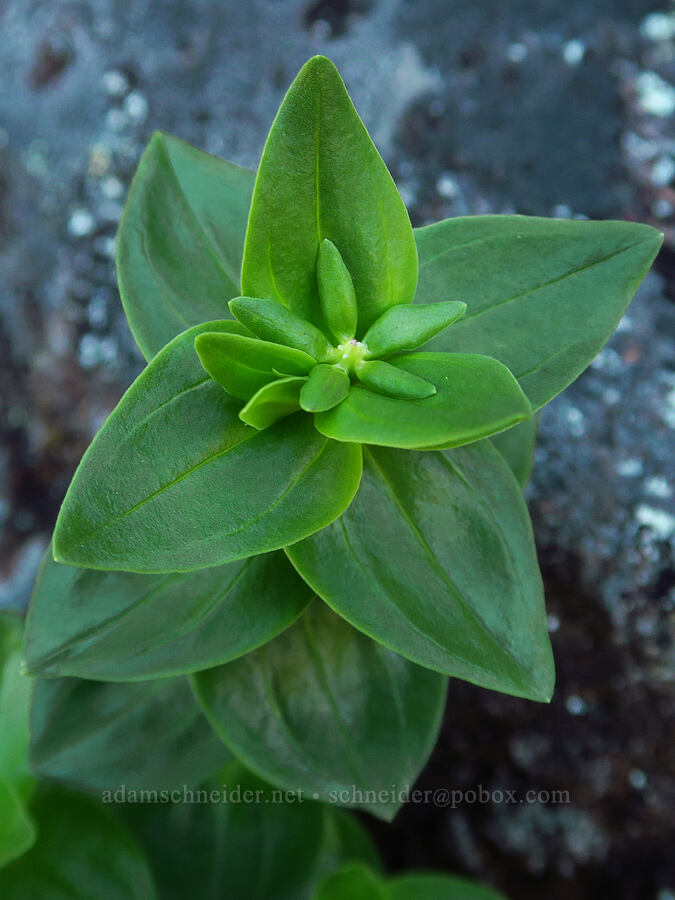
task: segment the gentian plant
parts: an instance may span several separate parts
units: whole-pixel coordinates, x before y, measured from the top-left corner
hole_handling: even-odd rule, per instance
[[[152,138],[133,181],[117,241],[118,286],[132,331],[148,362],[88,448],[67,493],[29,613],[26,653],[28,672],[39,677],[33,703],[33,760],[43,775],[70,782],[101,785],[85,760],[123,733],[129,759],[160,737],[166,765],[144,771],[147,782],[177,778],[168,761],[180,758],[198,782],[222,763],[222,742],[255,773],[274,785],[392,817],[436,742],[449,676],[530,700],[549,701],[555,680],[540,575],[522,487],[529,477],[535,430],[533,415],[581,373],[611,335],[660,246],[660,233],[641,224],[496,216],[461,217],[416,229],[333,64],[318,56],[304,66],[285,97],[267,139],[257,175],[159,133]],[[191,698],[186,675],[213,732]]]

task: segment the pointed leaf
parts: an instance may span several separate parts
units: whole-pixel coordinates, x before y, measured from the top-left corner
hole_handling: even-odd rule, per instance
[[[378,865],[371,839],[357,821],[340,810],[294,796],[287,798],[234,762],[212,779],[201,786],[202,797],[223,797],[225,802],[157,804],[134,804],[123,810],[126,819],[149,855],[163,900],[183,900],[191,896],[203,900],[311,900],[317,883],[337,866],[350,860],[361,860]]]
[[[390,175],[357,114],[335,67],[326,58],[314,57],[303,67],[284,99],[267,140],[256,179],[242,267],[242,292],[277,300],[319,325],[322,318],[318,296],[317,261],[320,244],[326,237],[336,244],[353,280],[357,299],[361,334],[387,307],[412,300],[417,277],[416,250],[407,212]]]
[[[140,572],[182,571],[210,567],[275,549],[304,536],[332,521],[351,501],[360,477],[360,448],[329,441],[318,434],[307,416],[290,417],[263,431],[252,429],[239,419],[240,402],[229,396],[203,369],[193,346],[198,333],[227,330],[229,323],[206,323],[179,336],[155,357],[123,397],[90,446],[78,468],[59,515],[54,536],[54,558],[69,565]]]
[[[271,382],[260,389],[239,413],[240,419],[249,425],[257,429],[265,429],[279,420],[300,410],[300,391],[306,382],[306,378],[294,377],[286,377]]]
[[[499,359],[513,372],[536,410],[571,383],[587,366],[615,330],[629,302],[663,242],[660,233],[647,226],[625,222],[598,222],[505,216],[474,216],[447,220],[415,231],[420,257],[420,280],[416,296],[418,304],[443,299],[465,301],[469,307],[463,320],[431,342],[429,350],[485,354]]]
[[[275,301],[246,297],[237,297],[230,302],[230,310],[235,317],[261,339],[286,345],[310,355],[314,360],[319,361],[328,358],[331,352],[331,347],[325,335],[318,328]]]
[[[523,489],[528,485],[531,476],[534,463],[534,454],[538,431],[538,414],[512,428],[490,438],[493,444],[505,459]]]
[[[199,323],[228,317],[227,300],[240,293],[239,280],[244,238],[254,179],[253,172],[200,151],[185,142],[161,133],[155,133],[145,151],[131,185],[116,240],[116,266],[120,292],[131,329],[142,351],[148,360],[178,334]]]
[[[414,400],[427,398],[437,393],[435,385],[412,373],[391,364],[378,360],[362,363],[357,372],[359,380],[370,389],[394,398]]]
[[[491,689],[538,700],[549,700],[553,689],[554,671],[546,622],[542,587],[530,522],[520,489],[504,460],[487,441],[450,452],[407,453],[370,447],[365,454],[362,484],[354,502],[340,520],[310,538],[287,548],[287,553],[304,579],[343,617],[370,636],[420,664]]]
[[[34,771],[42,777],[86,790],[115,792],[121,788],[139,790],[168,790],[187,785],[194,786],[213,774],[229,760],[229,755],[216,738],[193,698],[187,680],[180,678],[117,684],[69,678],[35,681],[31,717],[31,763]]]
[[[392,307],[386,311],[370,328],[363,339],[372,357],[380,357],[400,351],[412,350],[422,345],[449,326],[461,319],[466,310],[466,304],[455,301]]]
[[[332,241],[324,239],[320,245],[317,271],[319,291],[322,312],[328,328],[338,342],[350,340],[355,336],[358,319],[358,312],[355,292],[352,279],[339,251]]]
[[[322,364],[315,367],[301,390],[300,403],[303,409],[310,412],[318,412],[330,409],[345,399],[350,389],[350,378],[344,370],[331,365]]]
[[[82,900],[92,898],[99,900],[154,900],[157,896],[152,875],[146,859],[126,828],[102,804],[83,796],[54,788],[37,796],[34,811],[38,826],[38,841],[29,852],[0,871],[0,896],[5,900]]]
[[[344,402],[331,410],[315,415],[316,428],[323,434],[337,440],[413,449],[429,449],[462,445],[499,432],[530,416],[530,406],[513,376],[502,364],[491,358],[471,355],[428,353],[416,353],[396,358],[391,365],[413,374],[435,386],[437,391],[436,395],[420,400],[398,400],[354,384]]]
[[[315,360],[303,352],[284,346],[234,334],[212,333],[198,334],[195,340],[195,349],[205,370],[232,395],[243,400],[249,400],[258,390],[276,378],[275,372],[280,370],[289,375],[305,375],[316,365]]]
[[[74,676],[111,681],[123,681],[183,674],[229,661],[268,641],[291,624],[308,604],[312,594],[280,551],[190,573],[144,575],[76,568],[55,563],[48,550],[39,573],[28,616],[25,652],[29,673],[45,677]]]
[[[240,760],[275,785],[348,806],[362,806],[377,816],[390,821],[402,802],[401,792],[417,778],[433,747],[440,725],[447,684],[441,676],[419,667],[362,635],[317,600],[294,626],[266,646],[228,665],[191,675],[195,691],[214,728]],[[356,599],[363,603],[369,592]]]

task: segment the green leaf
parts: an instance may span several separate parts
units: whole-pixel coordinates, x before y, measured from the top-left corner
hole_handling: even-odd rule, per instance
[[[393,305],[412,301],[417,277],[416,249],[408,216],[396,187],[354,108],[334,64],[322,57],[314,57],[305,65],[289,89],[268,136],[257,175],[246,240],[242,270],[242,293],[278,300],[304,318],[322,325],[317,280],[317,261],[320,244],[327,237],[337,246],[353,280],[359,311],[359,328],[362,334],[383,311]]]
[[[0,896],[5,900],[141,900],[154,900],[157,896],[151,872],[142,852],[125,827],[100,804],[91,799],[57,789],[51,789],[37,797],[34,809],[39,831],[38,841],[29,852],[0,871]]]
[[[389,900],[389,894],[384,880],[366,866],[359,864],[352,864],[342,868],[327,878],[321,885],[315,896],[315,900]]]
[[[29,674],[46,677],[71,676],[111,681],[125,681],[183,674],[223,663],[244,654],[274,637],[298,617],[311,598],[311,591],[296,574],[281,550],[197,572],[147,575],[76,568],[55,563],[49,550],[42,562],[27,619],[25,653]]]
[[[248,402],[239,414],[241,420],[256,429],[265,429],[279,420],[291,414],[300,410],[300,392],[307,379],[298,377],[286,377],[271,382],[260,389]]]
[[[0,869],[29,850],[36,840],[36,829],[16,789],[0,779]],[[3,875],[0,871],[0,885]]]
[[[34,771],[44,778],[82,789],[111,794],[109,800],[119,802],[127,790],[166,790],[198,784],[225,764],[229,757],[194,701],[187,680],[180,678],[132,683],[113,683],[64,678],[35,681],[31,717],[31,763]]]
[[[316,427],[323,434],[336,440],[414,449],[428,449],[457,446],[478,440],[503,430],[530,416],[530,406],[514,378],[502,364],[491,358],[471,355],[428,353],[416,353],[396,358],[391,364],[432,384],[438,389],[435,395],[422,400],[400,400],[384,396],[357,385],[352,387],[348,396],[339,406],[314,416]]]
[[[290,629],[268,644],[238,661],[191,676],[194,689],[215,730],[238,758],[268,781],[282,788],[343,805],[363,807],[384,820],[392,819],[404,799],[401,795],[418,776],[435,743],[441,721],[446,691],[446,679],[418,666],[363,636],[317,600]]]
[[[230,310],[235,317],[262,340],[280,343],[304,352],[317,361],[327,359],[331,354],[331,346],[323,332],[307,321],[275,301],[248,297],[237,297],[230,302]]]
[[[553,690],[554,670],[546,623],[542,586],[529,517],[519,487],[504,460],[487,441],[450,452],[407,453],[370,447],[364,453],[364,474],[356,499],[340,520],[308,539],[287,548],[287,553],[302,576],[339,614],[368,635],[422,665],[491,689],[547,702]]]
[[[437,393],[436,386],[412,373],[383,361],[375,360],[368,362],[363,362],[357,370],[358,378],[366,387],[394,398],[414,400],[427,398]]]
[[[358,823],[341,811],[294,797],[288,798],[233,762],[216,777],[200,786],[201,796],[218,798],[213,803],[136,804],[123,810],[123,814],[149,855],[163,900],[184,900],[191,895],[203,900],[268,900],[309,900],[318,881],[335,868],[348,860],[361,859],[378,865],[371,839]]]
[[[343,369],[330,365],[323,364],[315,366],[300,393],[300,404],[303,409],[310,412],[319,412],[327,410],[342,402],[348,394],[350,389],[350,380],[348,375]]]
[[[27,762],[27,753],[29,741],[29,718],[31,679],[21,673],[22,656],[23,620],[17,615],[0,611],[0,782],[13,786],[24,800],[31,792],[33,781]]]
[[[625,222],[601,222],[532,218],[517,216],[474,216],[447,220],[415,231],[420,259],[420,278],[415,302],[456,299],[467,303],[467,314],[461,322],[432,341],[429,350],[485,354],[499,359],[513,372],[536,410],[571,383],[588,365],[615,330],[629,302],[663,242],[660,233],[648,226]]]
[[[323,315],[329,329],[338,342],[346,341],[354,338],[358,321],[358,310],[353,282],[346,266],[336,246],[329,239],[324,239],[320,244],[317,271],[319,293]]]
[[[186,331],[156,356],[125,394],[88,449],[73,479],[60,513],[54,535],[54,558],[69,565],[140,572],[182,571],[210,567],[282,547],[329,523],[347,507],[358,486],[361,468],[360,448],[326,440],[316,432],[309,417],[294,415],[261,432],[247,426],[239,418],[240,402],[230,396],[204,372],[194,348],[195,337],[202,332],[227,331],[231,323],[209,323]]]
[[[422,872],[396,876],[387,883],[387,900],[506,900],[503,894],[481,884],[467,879],[454,877],[438,873],[426,873]]]
[[[497,435],[490,439],[494,445],[507,462],[523,489],[528,485],[531,476],[534,463],[534,454],[538,431],[538,416],[534,416],[512,428]]]
[[[397,352],[415,349],[461,318],[466,313],[466,304],[455,301],[392,307],[384,312],[370,328],[363,339],[372,357],[380,357]]]
[[[227,300],[240,293],[239,278],[247,220],[254,180],[253,172],[202,152],[184,142],[156,132],[144,153],[131,185],[116,240],[116,268],[121,297],[131,329],[142,351],[148,360],[178,334],[192,325],[228,317]]]
[[[195,341],[195,348],[205,370],[229,393],[238,398],[247,401],[259,390],[277,377],[274,372],[281,371],[289,375],[307,375],[315,365],[315,360],[305,353],[282,345],[233,334],[207,332],[198,335]]]

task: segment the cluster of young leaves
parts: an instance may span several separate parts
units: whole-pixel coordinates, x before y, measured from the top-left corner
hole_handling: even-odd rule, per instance
[[[0,895],[5,900],[89,897],[106,900],[181,900],[193,894],[203,900],[264,900],[326,900],[330,897],[358,897],[362,879],[383,884],[380,859],[369,835],[356,819],[340,809],[272,788],[234,761],[212,733],[183,680],[170,678],[152,682],[108,684],[71,679],[35,682],[19,670],[23,624],[17,615],[0,614]],[[391,880],[397,900],[422,900],[427,885],[434,886],[436,900],[500,900],[496,895],[468,882],[427,873]],[[136,729],[144,736],[143,760],[133,737]],[[49,718],[57,713],[66,721],[54,729]],[[29,718],[32,735],[29,759]],[[379,892],[362,895],[375,899]]]
[[[400,197],[330,61],[316,57],[306,64],[287,93],[269,135],[257,175],[157,133],[139,163],[118,235],[116,267],[129,324],[148,362],[88,449],[68,491],[31,605],[26,644],[27,669],[43,679],[36,688],[34,754],[42,771],[67,782],[103,783],[83,761],[95,747],[104,770],[111,762],[107,742],[119,741],[139,781],[170,774],[171,765],[148,772],[141,759],[158,731],[153,711],[164,702],[182,710],[168,735],[167,760],[190,740],[196,773],[213,764],[211,739],[188,697],[188,681],[219,738],[246,765],[266,780],[322,799],[412,783],[436,741],[449,675],[531,700],[547,701],[553,691],[554,671],[534,542],[521,488],[529,476],[535,432],[533,414],[579,375],[610,336],[659,247],[660,234],[643,225],[496,216],[460,218],[413,230]],[[392,818],[399,803],[353,800],[383,818]]]

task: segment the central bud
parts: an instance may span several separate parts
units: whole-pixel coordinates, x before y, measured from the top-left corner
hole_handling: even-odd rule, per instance
[[[365,359],[369,354],[368,348],[366,344],[356,339],[352,339],[339,344],[333,348],[332,361],[349,373],[357,373]]]

